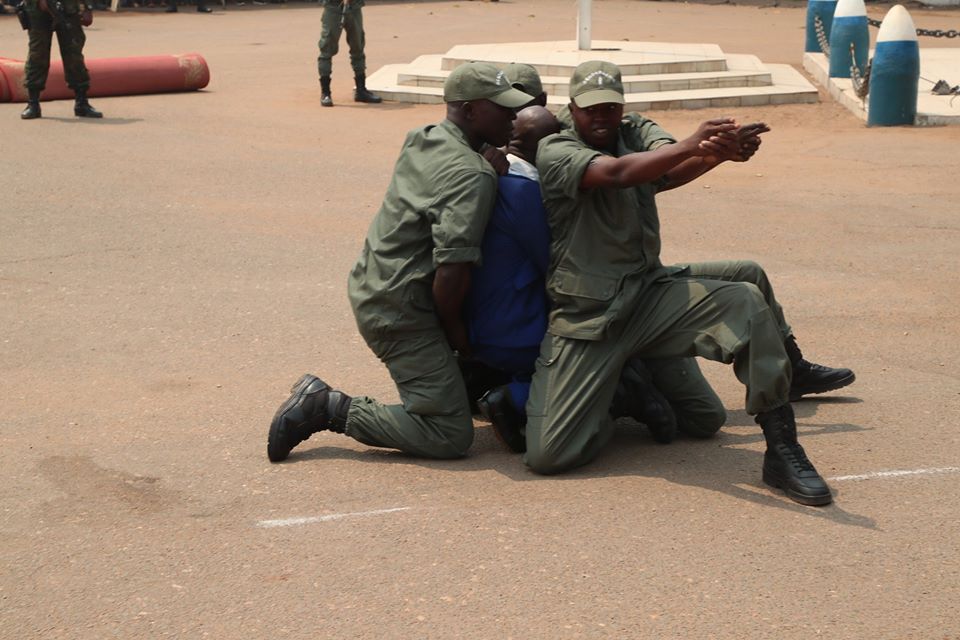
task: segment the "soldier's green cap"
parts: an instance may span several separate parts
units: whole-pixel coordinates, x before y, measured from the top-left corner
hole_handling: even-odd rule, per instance
[[[501,106],[515,109],[532,101],[533,97],[512,87],[508,75],[491,64],[480,62],[469,62],[460,65],[451,72],[444,84],[444,102],[455,102],[486,99]]]
[[[608,103],[624,104],[625,100],[621,74],[619,67],[612,63],[604,61],[587,61],[579,65],[575,70],[570,81],[570,95],[575,104],[582,109],[599,104]]]
[[[504,70],[510,80],[513,87],[536,98],[543,93],[543,88],[541,79],[537,71],[533,66],[523,63],[510,63]]]

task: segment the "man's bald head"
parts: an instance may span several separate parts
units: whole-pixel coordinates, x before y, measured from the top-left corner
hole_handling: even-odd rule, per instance
[[[517,113],[517,117],[513,124],[513,134],[507,150],[531,163],[535,163],[537,146],[540,140],[549,135],[559,132],[560,124],[556,117],[545,107],[537,105],[526,107]]]

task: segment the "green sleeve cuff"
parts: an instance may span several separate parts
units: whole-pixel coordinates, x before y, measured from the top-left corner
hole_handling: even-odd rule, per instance
[[[477,247],[465,247],[463,248],[456,248],[434,249],[433,256],[435,265],[447,264],[466,263],[481,264],[482,260],[481,248]]]

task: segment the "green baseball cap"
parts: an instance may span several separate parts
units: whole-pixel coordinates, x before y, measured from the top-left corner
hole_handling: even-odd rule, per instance
[[[536,97],[543,93],[543,88],[541,79],[536,69],[532,65],[521,63],[511,63],[504,69],[514,88]]]
[[[613,103],[624,104],[625,100],[621,74],[619,67],[612,63],[604,61],[587,61],[579,65],[575,70],[570,81],[570,95],[574,103],[581,108],[585,108],[604,103]]]
[[[532,101],[533,97],[512,87],[506,73],[490,63],[476,62],[469,62],[460,65],[451,72],[444,84],[444,102],[455,102],[485,99],[507,108],[518,108]]]

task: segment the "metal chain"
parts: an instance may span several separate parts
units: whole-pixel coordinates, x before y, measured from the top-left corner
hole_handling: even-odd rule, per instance
[[[868,60],[864,73],[863,72],[862,76],[856,64],[855,49],[853,42],[850,46],[851,59],[852,63],[850,69],[852,86],[857,96],[864,102],[869,94],[870,75],[872,66],[872,58]]]
[[[942,38],[955,38],[960,37],[960,31],[956,30],[947,30],[947,31],[936,29],[937,30],[923,29],[916,29],[916,34],[919,36],[924,36]],[[882,21],[868,18],[868,22],[871,26],[880,27],[882,23]]]
[[[822,52],[827,59],[829,59],[830,53],[830,49],[829,42],[826,36],[824,25],[820,16],[815,14],[814,18],[815,34]]]
[[[866,67],[862,75],[856,65],[855,48],[851,41],[850,48],[851,59],[850,76],[853,89],[858,97],[865,101],[869,93],[870,77],[872,66],[872,59],[868,59]],[[823,21],[819,15],[814,15],[814,24],[816,37],[822,52],[829,61],[830,55],[829,41],[826,36]],[[951,106],[954,99],[960,94],[960,86],[951,87],[946,81],[940,80],[935,86],[933,91],[934,95],[951,95]],[[940,30],[916,29],[917,35],[944,38],[955,38],[960,37],[960,30],[950,30],[946,31]],[[881,21],[868,18],[868,24],[877,27],[881,26]]]

